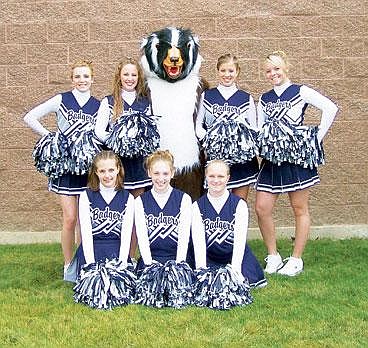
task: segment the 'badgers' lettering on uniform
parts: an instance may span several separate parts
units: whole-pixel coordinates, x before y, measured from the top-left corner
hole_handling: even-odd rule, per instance
[[[96,221],[100,219],[106,219],[109,221],[118,221],[122,222],[125,210],[122,212],[121,213],[116,211],[112,210],[107,206],[104,210],[100,210],[99,208],[96,208],[91,211],[92,220]]]
[[[161,225],[173,225],[177,226],[179,221],[179,219],[178,217],[170,216],[166,216],[161,212],[158,217],[153,216],[155,215],[150,214],[146,215],[147,227],[151,229],[153,227],[155,227]]]
[[[272,113],[274,110],[279,109],[291,109],[292,105],[290,101],[286,100],[287,101],[282,101],[279,99],[278,98],[276,102],[270,102],[266,103],[265,108],[265,112],[268,114]]]
[[[70,121],[76,121],[80,120],[86,122],[88,122],[94,124],[96,123],[95,118],[93,115],[87,114],[82,112],[82,110],[80,110],[76,112],[73,110],[68,110],[67,115],[67,120]]]
[[[225,105],[213,104],[212,106],[212,110],[214,115],[216,114],[220,115],[226,112],[227,113],[232,113],[238,115],[242,114],[241,113],[241,108],[236,106],[229,105],[228,103],[223,104]]]

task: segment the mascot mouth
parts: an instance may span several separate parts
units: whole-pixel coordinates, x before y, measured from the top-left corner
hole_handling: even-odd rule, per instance
[[[184,62],[180,51],[177,47],[173,46],[168,50],[167,55],[163,62],[163,66],[168,76],[172,79],[176,79],[180,77],[182,70],[182,69]]]
[[[164,68],[168,76],[173,79],[177,78],[181,75],[182,67],[183,66],[176,66],[178,65],[170,66],[172,65],[166,66],[168,65],[164,64]]]

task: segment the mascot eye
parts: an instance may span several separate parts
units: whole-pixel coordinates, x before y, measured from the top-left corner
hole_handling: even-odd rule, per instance
[[[191,48],[191,42],[188,42],[187,44],[187,48]]]
[[[159,44],[158,42],[155,46],[157,50],[159,48]]]

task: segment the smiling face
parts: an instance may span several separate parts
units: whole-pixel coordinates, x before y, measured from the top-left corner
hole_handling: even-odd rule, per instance
[[[232,60],[228,62],[226,62],[221,64],[218,69],[218,73],[219,83],[225,87],[229,87],[235,84],[237,78],[239,74],[239,72],[234,62]]]
[[[137,85],[138,81],[138,76],[139,78],[137,66],[133,64],[127,64],[122,67],[120,75],[121,81],[122,89],[129,92],[134,91]]]
[[[227,183],[230,177],[229,172],[229,167],[222,161],[213,161],[208,164],[206,168],[206,173],[205,173],[208,186],[209,195],[210,194],[213,196],[221,196],[225,192]]]
[[[114,159],[108,158],[106,159],[101,159],[97,162],[96,166],[96,170],[95,172],[100,182],[104,187],[109,188],[114,188],[116,185],[117,180],[117,176],[119,172],[119,168],[116,166],[116,162]]]
[[[174,171],[171,166],[169,162],[164,160],[157,160],[152,163],[148,170],[148,175],[152,180],[154,190],[159,193],[163,193],[167,191],[169,187],[171,178],[174,176]]]
[[[86,66],[82,66],[78,67],[78,66],[73,69],[72,76],[72,84],[74,88],[83,93],[89,91],[91,87],[93,81],[92,77],[92,73],[90,68]]]
[[[279,86],[288,81],[288,68],[284,60],[280,57],[276,55],[270,55],[267,59],[265,63],[265,72],[266,78],[270,81],[273,86]]]

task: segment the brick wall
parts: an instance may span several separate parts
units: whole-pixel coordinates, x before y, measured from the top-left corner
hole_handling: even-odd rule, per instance
[[[291,77],[294,82],[309,84],[338,103],[340,112],[325,141],[327,164],[320,169],[322,183],[312,190],[311,209],[314,226],[351,224],[368,225],[368,164],[366,155],[368,126],[368,83],[366,77],[368,49],[368,1],[341,0],[313,1],[181,1],[119,1],[115,0],[99,1],[49,1],[14,0],[1,2],[0,11],[0,200],[1,231],[40,231],[60,229],[61,215],[57,195],[47,192],[47,179],[35,171],[31,157],[32,148],[38,137],[22,123],[24,113],[37,104],[59,92],[69,89],[69,65],[80,57],[92,59],[96,69],[93,92],[98,98],[108,94],[116,61],[123,55],[137,55],[140,41],[147,33],[168,25],[189,27],[200,37],[201,53],[205,59],[202,68],[202,74],[212,85],[216,83],[215,63],[218,56],[228,52],[235,53],[241,61],[241,72],[240,86],[249,90],[256,100],[262,92],[270,88],[262,73],[262,61],[266,54],[275,49],[282,49],[288,53],[292,64]],[[286,197],[279,199],[276,215],[276,223],[281,226],[291,226],[293,222]],[[309,122],[319,122],[319,113],[311,108],[306,115]],[[252,226],[256,226],[253,210],[254,196],[253,191],[250,198]],[[54,116],[45,117],[45,122],[49,128],[55,127]]]

